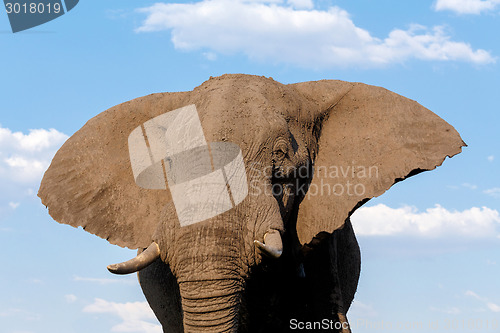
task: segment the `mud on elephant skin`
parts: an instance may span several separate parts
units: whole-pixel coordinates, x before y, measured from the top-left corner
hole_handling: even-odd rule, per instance
[[[115,273],[139,272],[140,284],[148,301],[166,332],[184,332],[286,331],[292,319],[309,321],[326,318],[342,323],[354,296],[360,271],[360,253],[349,218],[354,211],[371,198],[382,194],[396,182],[423,171],[431,170],[442,164],[445,158],[459,153],[464,143],[454,128],[430,111],[413,101],[381,88],[363,84],[329,80],[284,85],[269,78],[245,75],[225,75],[208,80],[189,92],[151,94],[116,106],[90,120],[64,144],[55,156],[42,181],[38,196],[56,221],[84,229],[117,245],[138,250],[138,256],[130,261],[108,267]],[[129,137],[134,130],[146,139],[145,123],[154,118],[188,106],[196,109],[206,142],[226,142],[236,144],[241,150],[248,193],[241,202],[228,210],[197,223],[181,226],[173,197],[176,193],[168,181],[163,189],[149,189],[137,185],[131,163]]]

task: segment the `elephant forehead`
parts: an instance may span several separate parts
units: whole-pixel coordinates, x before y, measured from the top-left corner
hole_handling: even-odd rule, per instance
[[[262,110],[273,111],[286,115],[289,110],[295,111],[305,103],[307,104],[307,99],[299,93],[293,87],[285,85],[275,81],[271,78],[243,75],[224,75],[220,77],[212,78],[193,90],[193,101],[201,111],[203,118],[203,113],[214,114],[214,108],[220,116],[224,118],[224,113],[229,113],[233,118],[236,112],[241,117],[251,117]]]
[[[210,93],[205,95],[193,94],[192,103],[196,105],[207,141],[211,142],[224,141],[229,141],[240,145],[243,151],[248,146],[260,145],[275,137],[288,135],[288,122],[298,122],[299,111],[308,108],[303,105],[309,103],[288,87],[272,81],[271,83],[257,79],[257,87],[251,86],[248,80],[236,81],[234,85],[227,82],[221,86],[217,86],[210,90]],[[292,113],[293,119],[289,118]]]

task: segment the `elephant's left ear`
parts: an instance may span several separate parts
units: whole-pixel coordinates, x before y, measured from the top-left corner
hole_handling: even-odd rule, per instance
[[[302,244],[310,242],[314,236],[323,231],[331,232],[343,226],[344,222],[354,211],[371,198],[381,195],[395,183],[420,172],[434,169],[443,163],[444,159],[460,153],[464,143],[455,129],[435,114],[416,102],[379,87],[339,81],[318,81],[291,85],[310,101],[315,101],[318,109],[313,111],[319,138],[317,155],[314,162],[312,183],[299,209],[297,228],[299,239]]]

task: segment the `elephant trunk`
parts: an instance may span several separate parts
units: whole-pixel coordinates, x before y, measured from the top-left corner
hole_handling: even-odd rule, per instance
[[[184,319],[184,332],[236,332],[238,328],[239,312],[241,293],[243,288],[241,280],[222,280],[184,282],[179,285],[181,294]]]
[[[241,297],[244,286],[244,279],[248,266],[242,259],[242,254],[244,250],[242,231],[237,224],[222,219],[214,221],[210,224],[197,226],[196,234],[192,232],[187,228],[175,229],[175,245],[167,249],[168,260],[178,282],[183,314],[184,332],[237,332],[238,326]]]

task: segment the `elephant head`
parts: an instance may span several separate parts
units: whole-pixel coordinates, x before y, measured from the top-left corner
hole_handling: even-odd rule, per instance
[[[140,254],[129,262],[109,266],[113,273],[128,273],[138,271],[161,258],[176,279],[181,302],[184,331],[236,331],[240,322],[243,292],[253,269],[265,261],[287,256],[300,264],[302,251],[318,240],[320,235],[344,229],[352,213],[371,198],[382,194],[395,183],[420,172],[435,169],[447,158],[459,153],[464,143],[454,128],[430,111],[413,101],[381,88],[363,84],[329,80],[284,85],[269,78],[245,75],[224,75],[207,81],[192,91],[186,92],[151,94],[116,106],[96,116],[71,137],[56,154],[42,181],[38,195],[56,221],[84,229],[117,245],[139,250]],[[144,131],[144,124],[156,117],[187,106],[195,106],[208,148],[215,142],[234,143],[240,148],[247,184],[247,193],[241,201],[220,213],[193,224],[181,225],[171,182],[157,189],[138,186],[130,153],[130,136],[133,131]],[[188,170],[196,166],[186,163],[183,167]]]

